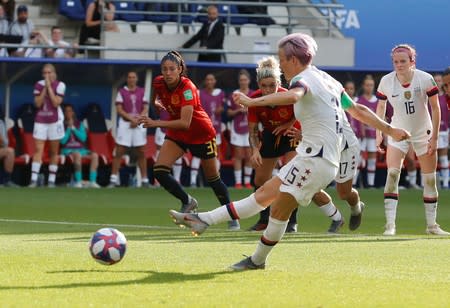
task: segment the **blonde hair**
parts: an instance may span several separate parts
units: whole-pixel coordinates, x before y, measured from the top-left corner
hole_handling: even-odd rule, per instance
[[[276,83],[281,83],[281,72],[279,66],[279,64],[275,57],[271,56],[262,59],[257,63],[256,74],[257,82],[259,82],[263,79],[268,78],[273,78],[278,82]]]

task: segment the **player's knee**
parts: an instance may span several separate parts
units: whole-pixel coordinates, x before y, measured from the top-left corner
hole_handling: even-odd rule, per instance
[[[422,174],[423,185],[424,187],[423,196],[426,197],[431,198],[435,198],[439,195],[438,194],[436,183],[436,175],[433,171],[433,173]]]
[[[398,191],[398,185],[400,177],[400,169],[394,168],[388,168],[386,183],[384,191],[386,193],[393,193]]]

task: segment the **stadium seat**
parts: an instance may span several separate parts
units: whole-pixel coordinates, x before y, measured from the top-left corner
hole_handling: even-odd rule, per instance
[[[269,25],[266,29],[266,36],[282,37],[286,35],[287,33],[286,29],[284,26],[278,25],[274,24],[276,25]]]
[[[292,28],[291,33],[302,33],[307,34],[311,36],[313,35],[311,30],[302,26],[297,25]]]
[[[70,19],[77,20],[84,20],[85,18],[86,9],[85,8],[82,4],[80,0],[60,0],[59,7],[59,14],[63,15]]]
[[[157,25],[152,22],[148,21],[140,21],[136,26],[136,33],[156,34],[160,34],[159,33]]]
[[[162,33],[165,34],[177,34],[178,32],[178,24],[175,22],[165,22],[162,27]]]
[[[144,8],[148,11],[159,13],[160,14],[146,14],[146,20],[155,22],[160,23],[166,22],[170,21],[171,17],[171,16],[166,13],[169,12],[169,8],[167,3],[152,3],[150,4],[146,4],[148,5]]]
[[[131,22],[136,22],[141,21],[145,19],[143,14],[122,12],[124,13],[117,13],[116,15],[116,19],[119,19]],[[135,6],[137,5],[133,2],[127,1],[123,1],[119,2],[115,2],[116,11],[140,11],[140,6]]]
[[[127,21],[121,20],[116,20],[115,22],[118,28],[120,33],[123,33],[128,34],[132,33],[132,30],[130,25]]]
[[[91,103],[87,105],[85,116],[87,128],[92,132],[99,132],[106,133],[108,130],[105,118],[101,108],[99,104],[97,103]]]
[[[243,24],[240,28],[240,35],[243,36],[259,37],[262,36],[262,32],[260,27],[258,25],[254,24],[246,23],[247,24]]]
[[[288,8],[285,6],[270,6],[270,4],[267,8],[268,15],[274,20],[276,24],[283,25],[288,25],[289,23],[289,15]]]

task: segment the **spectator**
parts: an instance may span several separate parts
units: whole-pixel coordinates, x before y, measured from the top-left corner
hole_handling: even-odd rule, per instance
[[[116,145],[115,154],[113,160],[109,186],[113,187],[118,185],[118,175],[120,164],[120,160],[128,148],[135,148],[137,151],[137,163],[141,173],[143,187],[149,187],[149,182],[147,174],[147,165],[145,155],[145,147],[147,143],[147,130],[138,125],[138,116],[148,116],[148,102],[144,97],[144,89],[137,85],[138,77],[136,71],[128,71],[126,86],[119,89],[116,100],[116,107],[119,120],[116,137]]]
[[[0,3],[0,35],[7,35],[9,32],[9,22],[5,15],[5,12],[3,4]],[[6,48],[1,48],[0,51],[0,57],[4,57],[9,55],[8,54]],[[1,41],[0,39],[0,43],[4,43]]]
[[[200,49],[223,49],[224,35],[225,35],[224,26],[221,20],[220,20],[218,11],[217,6],[211,5],[207,7],[208,21],[204,23],[200,30],[190,39],[182,45],[182,48],[189,48],[193,45],[198,41],[200,41]],[[221,62],[222,55],[218,53],[199,53],[198,58],[198,62]]]
[[[31,45],[50,45],[49,41],[46,35],[41,31],[33,31],[30,38],[29,43]],[[45,57],[45,48],[36,46],[37,47],[29,47],[25,49],[23,57],[34,58],[40,58]]]
[[[244,161],[244,184],[245,188],[252,189],[251,183],[250,182],[253,169],[250,162],[251,152],[249,141],[249,133],[247,116],[248,108],[235,103],[233,99],[233,94],[239,92],[249,96],[254,92],[249,88],[250,80],[250,73],[246,70],[241,70],[239,73],[239,89],[235,90],[229,99],[227,114],[232,120],[230,136],[230,142],[233,148],[233,160],[235,183],[235,188],[239,189],[243,188],[242,181],[242,161]]]
[[[444,71],[442,79],[443,81],[443,88],[446,96],[447,104],[447,109],[449,109],[450,111],[450,67],[449,67]]]
[[[35,143],[35,152],[33,156],[31,180],[29,187],[36,187],[39,174],[42,162],[42,157],[46,140],[49,140],[50,159],[49,168],[48,187],[55,187],[56,174],[58,169],[58,156],[60,140],[64,137],[64,128],[63,121],[64,117],[60,106],[63,100],[66,87],[64,82],[57,80],[55,67],[51,64],[44,64],[42,71],[43,79],[37,82],[34,87],[34,100],[37,111],[34,125],[33,136]]]
[[[0,161],[3,160],[4,175],[3,180],[4,185],[8,187],[12,187],[17,186],[11,179],[12,172],[14,167],[15,153],[13,148],[8,147],[8,143],[7,128],[4,120],[0,118]]]
[[[0,0],[0,4],[3,6],[6,16],[7,20],[11,23],[14,19],[15,1],[16,0]]]
[[[449,114],[447,106],[447,101],[444,90],[443,83],[443,74],[435,74],[434,77],[436,83],[439,89],[439,101],[441,113],[438,142],[438,159],[440,167],[440,179],[442,183],[442,187],[448,189],[449,187],[449,162],[448,158],[449,138]]]
[[[368,187],[374,187],[375,183],[376,165],[377,153],[376,140],[375,142],[376,133],[375,129],[367,125],[362,125],[362,131],[361,129],[362,136],[361,151],[367,152],[367,163],[365,164],[367,169],[367,183]],[[357,102],[366,106],[376,113],[376,111],[378,100],[374,93],[375,85],[375,81],[371,75],[366,75],[363,81],[362,86],[362,94],[358,97]]]
[[[63,40],[63,34],[62,29],[58,26],[53,26],[51,29],[51,38],[49,41],[49,45],[56,47],[64,47],[62,48],[51,48],[47,49],[46,53],[47,57],[54,58],[71,58],[75,56],[75,50],[78,46],[78,44],[71,44]],[[74,48],[67,48],[72,47]]]
[[[223,90],[215,87],[217,82],[214,74],[210,73],[205,76],[204,82],[204,88],[200,89],[199,93],[201,102],[204,109],[210,118],[216,132],[216,144],[219,151],[221,143],[222,121],[222,114],[224,110],[225,98],[225,94]],[[194,156],[191,161],[191,186],[196,186],[197,180],[198,171],[200,162],[198,158]],[[217,167],[220,171],[220,161],[218,158],[217,162],[218,166]],[[220,157],[219,152],[217,157]]]
[[[28,9],[26,5],[21,5],[17,7],[17,19],[11,23],[9,31],[10,35],[22,36],[21,45],[28,45],[33,33],[35,29],[34,25],[32,21],[28,19]],[[14,49],[10,51],[10,55],[22,57],[25,53],[25,48],[20,48],[14,50]]]
[[[61,153],[62,154],[70,157],[74,165],[74,187],[78,188],[82,188],[82,158],[87,157],[90,159],[89,184],[89,188],[97,188],[101,187],[96,183],[98,163],[99,164],[98,154],[94,152],[89,151],[86,146],[87,135],[86,130],[82,122],[78,121],[72,105],[68,104],[64,104],[64,121],[65,135],[60,141],[62,146]]]
[[[85,22],[82,26],[80,33],[79,45],[87,44],[100,43],[100,36],[102,20],[102,15],[103,13],[104,27],[104,31],[111,31],[118,32],[119,30],[117,26],[114,22],[115,7],[113,3],[109,1],[101,0],[95,0],[88,5],[86,13]]]

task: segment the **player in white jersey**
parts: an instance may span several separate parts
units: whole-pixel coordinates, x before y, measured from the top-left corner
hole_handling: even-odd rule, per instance
[[[245,218],[255,215],[268,206],[272,206],[268,225],[253,255],[231,266],[232,270],[265,269],[266,259],[271,250],[283,236],[291,213],[298,205],[307,206],[315,194],[326,187],[335,177],[338,171],[341,150],[343,146],[342,119],[343,114],[341,105],[347,107],[352,116],[387,133],[393,134],[396,140],[407,138],[408,134],[405,130],[395,129],[378,117],[366,107],[356,104],[347,96],[339,82],[311,65],[312,60],[316,53],[317,45],[313,38],[303,33],[294,33],[282,38],[278,44],[278,52],[281,68],[290,84],[290,91],[274,93],[252,99],[241,93],[235,93],[234,98],[237,103],[246,106],[286,105],[293,104],[295,116],[302,124],[303,138],[296,150],[298,154],[282,168],[277,176],[273,177],[247,198],[224,205],[209,212],[196,214],[182,213],[171,210],[170,214],[176,224],[189,226],[194,234],[198,235],[206,230],[209,225],[224,222],[233,219]]]
[[[436,184],[437,150],[437,144],[440,121],[440,109],[438,99],[438,89],[433,77],[429,74],[415,68],[416,60],[416,50],[407,44],[394,46],[391,53],[394,71],[386,75],[381,79],[377,93],[379,100],[377,113],[381,118],[385,113],[386,103],[388,99],[393,108],[394,112],[392,119],[392,125],[406,129],[411,133],[411,138],[407,141],[394,141],[388,137],[387,155],[386,159],[388,171],[384,192],[384,199],[386,222],[384,235],[395,235],[396,231],[395,219],[399,193],[398,188],[401,169],[406,154],[411,143],[421,166],[422,179],[424,187],[423,196],[427,226],[426,230],[427,234],[444,235],[450,235],[450,233],[443,231],[436,222],[438,195]],[[382,134],[377,130],[377,147],[382,144]],[[427,106],[428,101],[431,106],[432,119],[431,121]]]

